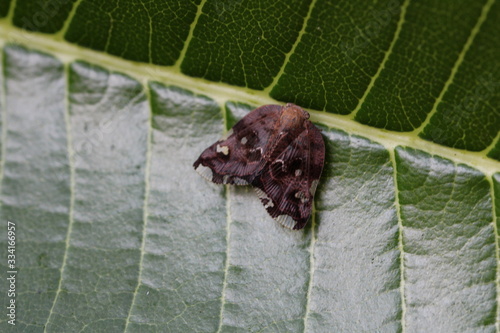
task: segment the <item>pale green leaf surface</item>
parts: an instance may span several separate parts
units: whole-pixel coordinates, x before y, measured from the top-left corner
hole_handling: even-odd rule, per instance
[[[498,265],[497,251],[490,184],[484,175],[465,165],[457,165],[445,159],[410,149],[396,148],[397,178],[399,193],[400,214],[403,226],[403,250],[405,261],[403,271],[406,302],[406,326],[415,331],[434,331],[444,332],[463,331],[465,326],[474,331],[492,331],[496,322],[497,294],[496,270]],[[445,319],[454,317],[453,322]]]
[[[23,271],[16,287],[23,292],[17,298],[17,307],[29,310],[23,314],[19,313],[19,328],[32,329],[37,327],[41,328],[48,318],[61,275],[59,270],[66,251],[65,240],[70,217],[69,210],[71,195],[65,117],[65,82],[62,64],[52,57],[44,54],[28,52],[18,48],[9,48],[3,55],[4,93],[10,97],[4,99],[5,104],[3,120],[3,157],[2,204],[1,217],[6,230],[7,221],[19,222],[16,227],[18,243],[16,249],[17,261]],[[3,302],[5,306],[7,286],[6,280],[2,278]],[[6,238],[2,237],[2,257],[6,258]],[[1,263],[3,272],[7,271],[5,261]],[[5,315],[1,324],[6,331]]]
[[[89,323],[88,330],[104,330],[108,327],[124,327],[123,318],[128,312],[138,276],[144,212],[146,154],[148,139],[148,121],[149,109],[143,89],[137,82],[125,76],[90,67],[81,63],[74,63],[68,69],[69,134],[72,156],[71,162],[74,169],[72,185],[73,192],[72,219],[66,245],[66,257],[62,263],[64,275],[46,329],[58,331],[77,331],[83,329],[83,323]],[[96,310],[92,313],[86,311],[90,306]]]
[[[338,332],[499,331],[498,274],[500,201],[499,142],[500,118],[498,2],[440,2],[388,1],[361,5],[346,1],[331,3],[326,1],[296,2],[203,1],[131,3],[86,1],[19,1],[0,5],[7,18],[0,20],[2,39],[0,214],[5,231],[7,221],[16,221],[16,314],[16,327],[7,323],[7,316],[0,317],[0,331],[51,332]],[[319,121],[327,147],[327,158],[310,223],[302,232],[284,229],[268,216],[251,187],[218,186],[204,180],[191,167],[200,152],[257,105],[278,101],[295,102],[311,109],[312,121]],[[7,307],[7,280],[1,278],[2,308]],[[6,237],[1,237],[0,248],[6,259]],[[0,269],[7,274],[6,260],[2,260]],[[11,38],[25,46],[10,45]],[[13,26],[44,33],[26,32]]]

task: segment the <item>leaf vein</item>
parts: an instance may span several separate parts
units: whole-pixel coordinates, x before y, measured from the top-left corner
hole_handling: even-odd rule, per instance
[[[437,109],[449,87],[450,87],[460,67],[464,60],[465,56],[470,48],[476,36],[479,32],[482,25],[486,20],[489,11],[495,0],[488,0],[486,4],[484,5],[481,13],[467,40],[454,65],[453,66],[450,74],[434,104],[432,110],[428,114],[426,118],[419,127],[415,128],[412,132],[418,134],[429,124],[430,120],[437,111]]]
[[[178,69],[180,69],[180,67],[189,47],[191,41],[193,37],[194,29],[196,28],[197,24],[198,21],[203,12],[202,10],[207,0],[202,0],[200,4],[198,5],[197,10],[196,16],[191,24],[189,32],[184,44],[183,48],[180,53],[179,57],[175,63],[172,67]]]
[[[226,296],[225,295],[227,284],[227,279],[229,267],[229,254],[231,231],[230,229],[232,220],[231,215],[230,204],[231,200],[230,191],[229,185],[225,185],[226,195],[226,209],[227,215],[226,213],[227,218],[226,223],[226,256],[224,268],[224,275],[222,288],[221,295],[221,304],[220,309],[219,324],[217,332],[221,332],[223,324],[223,317],[224,313],[225,301]]]
[[[397,177],[397,163],[395,157],[395,153],[394,149],[388,149],[393,167],[393,176],[395,192],[394,203],[396,208],[396,212],[398,223],[398,248],[400,252],[400,284],[401,306],[401,332],[404,333],[405,331],[405,319],[407,308],[406,310],[405,295],[405,265],[404,259],[405,253],[404,253],[403,230],[403,223],[401,215],[401,206],[399,200],[399,191]]]
[[[309,257],[309,263],[310,267],[309,274],[309,279],[306,300],[306,304],[304,316],[304,333],[307,329],[308,320],[310,312],[310,307],[311,293],[313,284],[314,270],[315,264],[314,255],[315,245],[317,240],[316,237],[316,205],[314,201],[313,203],[311,219],[311,239],[309,249],[310,256]]]
[[[388,60],[398,39],[405,21],[407,7],[409,6],[410,0],[405,0],[401,8],[401,12],[400,16],[395,33],[388,50],[386,51],[383,59],[375,75],[371,79],[369,84],[363,95],[360,99],[356,107],[349,116],[350,119],[355,119],[356,115],[361,108],[366,98],[375,84],[377,79],[384,68],[386,63]]]
[[[494,185],[495,179],[487,178],[490,186],[490,192],[492,207],[492,221],[494,233],[495,246],[496,264],[497,262],[495,282],[496,296],[495,328],[496,332],[500,332],[500,325],[499,321],[500,315],[500,276],[499,272],[500,254],[500,245],[498,225],[497,216],[498,212],[496,210]]]
[[[68,226],[65,238],[65,245],[63,259],[60,269],[60,275],[58,283],[57,290],[44,327],[44,332],[47,332],[52,316],[62,288],[62,282],[65,269],[67,264],[67,260],[70,243],[74,222],[75,189],[75,173],[74,152],[72,148],[73,142],[71,134],[71,124],[69,110],[69,81],[68,65],[66,64],[64,68],[67,80],[66,82],[65,99],[65,106],[64,119],[66,126],[67,145],[70,180],[70,199],[68,215]]]
[[[273,88],[277,85],[278,82],[285,70],[286,66],[289,62],[290,56],[294,53],[297,46],[301,42],[302,37],[305,33],[306,27],[316,3],[316,0],[312,0],[307,13],[306,17],[304,19],[302,27],[298,35],[294,44],[290,50],[286,55],[282,65],[280,69],[269,86],[264,89],[265,93],[269,94]]]
[[[141,240],[139,264],[139,270],[137,280],[137,284],[134,290],[133,295],[128,314],[127,314],[125,327],[124,331],[127,331],[128,326],[130,322],[131,315],[135,304],[142,278],[143,262],[145,252],[145,248],[148,217],[149,213],[148,209],[148,205],[150,189],[150,182],[149,182],[151,167],[152,143],[152,117],[153,119],[152,108],[150,104],[149,111],[147,141],[146,158],[144,176],[145,187],[144,190],[143,215],[143,227]],[[149,101],[151,102],[151,98],[152,97],[148,96]],[[148,93],[147,89],[145,93]],[[138,94],[139,97],[141,94]]]

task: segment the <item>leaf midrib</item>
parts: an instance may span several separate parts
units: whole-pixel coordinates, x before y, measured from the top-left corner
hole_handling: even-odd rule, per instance
[[[30,47],[41,51],[50,52],[65,64],[78,60],[92,59],[92,61],[110,70],[126,74],[140,82],[146,86],[148,81],[159,81],[167,85],[187,87],[195,93],[209,96],[223,106],[229,99],[253,105],[279,104],[283,103],[270,97],[265,91],[260,91],[242,87],[236,87],[228,84],[190,77],[181,73],[178,67],[166,67],[142,63],[138,63],[74,45],[63,41],[59,37],[29,32],[10,26],[6,20],[0,20],[0,39],[4,47],[11,36],[29,36]],[[500,162],[487,157],[487,153],[500,142],[500,130],[490,146],[479,152],[460,150],[436,144],[421,138],[413,132],[398,132],[375,128],[353,121],[351,115],[341,115],[318,111],[309,110],[312,120],[331,128],[340,128],[352,134],[362,136],[379,143],[388,149],[393,149],[398,145],[406,146],[444,157],[456,163],[460,163],[472,166],[490,177],[500,169]]]

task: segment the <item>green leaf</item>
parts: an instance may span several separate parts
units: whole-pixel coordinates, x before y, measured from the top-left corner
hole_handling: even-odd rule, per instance
[[[146,3],[119,1],[25,1],[0,4],[1,65],[0,216],[4,236],[0,237],[1,303],[4,313],[0,320],[0,331],[61,332],[87,331],[126,332],[219,332],[498,331],[499,307],[500,135],[500,5],[492,0],[453,2],[393,0],[365,3],[317,1],[154,1]],[[292,101],[310,110],[312,120],[322,129],[327,149],[325,168],[315,199],[314,214],[303,231],[286,230],[268,216],[250,187],[219,186],[205,181],[191,166],[202,151],[257,105]],[[15,225],[15,253],[9,246],[7,228]],[[15,300],[15,326],[9,324],[10,300]],[[14,252],[15,263],[6,260]],[[13,274],[15,283],[6,279]]]

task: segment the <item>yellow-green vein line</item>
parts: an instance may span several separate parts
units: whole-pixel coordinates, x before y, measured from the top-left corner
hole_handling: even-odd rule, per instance
[[[74,222],[75,189],[75,169],[73,145],[71,126],[71,121],[69,111],[69,67],[66,63],[64,72],[66,76],[65,105],[64,119],[66,126],[67,146],[70,176],[70,201],[68,215],[68,226],[65,238],[65,246],[62,264],[60,270],[60,276],[55,297],[49,312],[46,323],[44,326],[44,332],[47,332],[55,307],[62,289],[62,283],[66,266],[67,266],[68,254]]]
[[[280,78],[284,72],[285,68],[289,61],[290,57],[294,53],[297,46],[300,42],[305,32],[307,26],[307,22],[308,22],[311,16],[312,11],[314,8],[317,0],[312,0],[307,13],[306,17],[304,19],[302,27],[300,31],[294,44],[288,53],[286,54],[285,59],[280,69],[274,78],[271,84],[263,90],[263,92],[269,94],[272,89],[277,83]]]
[[[52,39],[43,38],[42,34],[27,32],[15,27],[8,26],[4,21],[0,19],[0,39],[6,40],[13,34],[20,35],[25,33],[30,42],[30,47],[49,52],[56,50],[65,50],[56,57],[65,63],[69,63],[84,58],[92,58],[96,62],[112,71],[122,72],[140,81],[146,79],[153,79],[170,85],[183,86],[189,86],[190,90],[196,93],[206,95],[215,100],[220,104],[225,103],[228,99],[240,101],[244,103],[257,105],[274,104],[278,102],[260,91],[256,91],[248,88],[237,88],[221,82],[216,83],[206,80],[187,76],[168,68],[142,63],[138,64],[134,62],[109,55]],[[406,146],[426,151],[434,155],[440,155],[457,163],[463,163],[473,167],[488,175],[497,172],[500,162],[487,157],[485,151],[477,152],[456,149],[437,144],[423,139],[410,132],[400,132],[390,131],[361,124],[346,116],[318,111],[308,109],[312,120],[333,128],[340,128],[352,134],[359,135],[381,144],[388,149],[397,145]]]
[[[151,63],[152,63],[152,45],[153,25],[153,21],[151,16],[147,8],[142,1],[141,4],[143,7],[145,12],[147,13],[149,26],[148,27],[149,31],[148,38],[148,62]]]
[[[127,317],[124,331],[126,331],[130,322],[130,318],[134,307],[141,283],[142,279],[143,263],[145,251],[146,238],[147,234],[148,210],[148,206],[150,187],[150,183],[149,181],[151,164],[152,146],[152,121],[153,115],[151,103],[151,97],[147,88],[145,92],[149,102],[148,124],[146,160],[144,180],[145,179],[144,197],[143,208],[143,226],[141,243],[140,250],[139,269],[136,288],[135,288]],[[142,82],[146,87],[147,83]]]
[[[311,221],[311,239],[309,249],[310,258],[309,263],[310,267],[309,272],[309,277],[308,288],[306,298],[306,306],[304,316],[304,332],[307,332],[308,320],[310,313],[310,302],[313,283],[315,262],[314,257],[314,253],[316,242],[316,227],[317,229],[316,220],[316,213],[317,215],[316,206],[315,200],[313,203]]]
[[[227,279],[229,267],[230,251],[229,252],[230,246],[231,229],[230,231],[231,223],[231,217],[230,202],[231,198],[229,185],[225,185],[226,197],[226,217],[227,215],[226,224],[226,255],[224,267],[224,275],[222,288],[221,295],[221,303],[220,308],[219,323],[218,327],[217,332],[221,332],[223,324],[223,319],[225,304],[227,283]]]
[[[224,266],[224,273],[222,289],[221,294],[221,303],[220,308],[219,323],[218,327],[217,332],[221,332],[223,324],[223,318],[225,303],[226,295],[227,279],[229,267],[230,251],[231,225],[232,220],[231,215],[231,209],[230,204],[231,198],[230,193],[230,189],[229,185],[225,185],[226,201],[226,256]],[[221,110],[223,110],[223,116],[224,132],[228,132],[228,128],[227,110],[224,105],[221,105]]]
[[[409,7],[410,0],[405,0],[401,8],[400,18],[399,19],[395,33],[388,50],[387,50],[381,63],[377,70],[376,74],[372,77],[368,86],[363,95],[360,99],[355,109],[350,113],[349,118],[354,120],[357,113],[361,108],[366,98],[371,91],[377,79],[384,68],[389,58],[393,51],[394,46],[399,39],[400,34],[405,21],[406,13],[408,5]]]
[[[192,23],[191,23],[189,32],[187,37],[184,43],[183,49],[181,51],[177,60],[173,66],[171,67],[174,69],[178,69],[176,70],[180,72],[180,67],[183,60],[187,52],[187,50],[193,37],[194,30],[197,25],[199,18],[202,14],[202,10],[207,0],[202,0],[200,4],[199,4],[197,8],[197,12],[195,18]]]
[[[485,152],[485,155],[492,150],[495,149],[496,146],[500,140],[500,131],[499,131],[496,136],[492,141],[489,146],[484,149],[483,152]]]
[[[495,285],[496,293],[496,307],[495,326],[496,332],[500,332],[500,325],[499,321],[500,315],[500,276],[499,272],[500,258],[500,248],[499,232],[497,224],[497,213],[495,203],[495,192],[494,187],[495,181],[493,175],[491,178],[487,178],[490,184],[490,191],[492,206],[492,219],[494,235],[495,242],[495,246],[496,264],[497,264],[496,271]]]
[[[476,24],[472,30],[471,33],[458,57],[444,86],[436,100],[431,111],[428,114],[426,118],[419,127],[415,128],[412,132],[417,134],[421,132],[427,125],[432,117],[437,111],[437,107],[441,102],[450,85],[452,84],[455,77],[457,73],[459,68],[463,62],[466,55],[480,29],[481,26],[484,22],[491,7],[495,0],[489,0],[484,6]]]
[[[475,152],[455,149],[425,140],[407,132],[397,132],[380,129],[361,124],[351,120],[344,116],[321,112],[310,111],[312,121],[321,123],[332,128],[339,128],[354,135],[358,135],[369,139],[382,145],[387,149],[393,149],[397,146],[405,146],[420,150],[425,151],[432,155],[438,155],[448,159],[457,163],[462,163],[474,167],[487,175],[491,175],[499,170],[500,162],[492,159],[488,158],[484,152]]]
[[[84,1],[82,0],[77,0],[73,5],[62,27],[58,32],[53,35],[55,36],[59,36],[62,41],[64,37],[64,36],[67,31],[69,26],[72,21],[73,17],[74,17],[78,7]]]
[[[397,165],[395,155],[395,149],[388,149],[392,163],[393,169],[393,175],[395,194],[395,204],[398,223],[398,248],[400,252],[400,284],[401,306],[401,332],[404,332],[406,323],[405,322],[406,311],[405,294],[405,274],[404,249],[403,228],[403,224],[401,216],[401,212],[399,198],[399,191],[397,177]]]
[[[12,18],[14,17],[14,12],[17,4],[17,0],[13,0],[10,5],[9,12],[7,14],[6,19],[11,22],[12,22]]]

